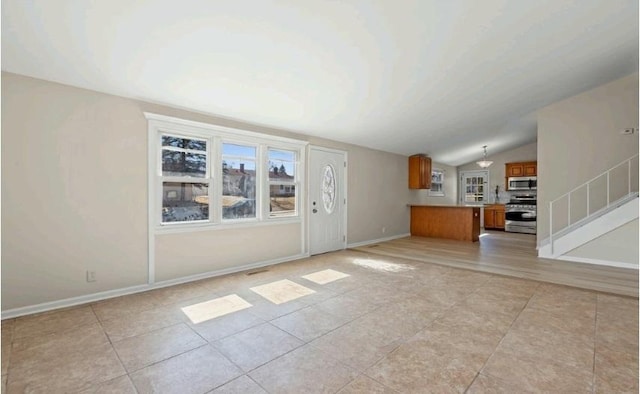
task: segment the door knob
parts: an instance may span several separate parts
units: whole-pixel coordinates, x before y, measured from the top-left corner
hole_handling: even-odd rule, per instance
[[[317,209],[314,208],[312,211],[313,213],[317,213],[318,212]]]

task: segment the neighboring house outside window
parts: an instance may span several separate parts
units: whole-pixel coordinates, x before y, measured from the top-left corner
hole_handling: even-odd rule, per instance
[[[444,189],[444,171],[440,169],[434,168],[432,170],[432,177],[431,188],[429,192],[429,196],[445,196]]]
[[[292,151],[269,149],[268,152],[269,174],[269,189],[270,217],[288,216],[295,215],[297,211],[296,196],[296,172],[295,168],[296,158],[296,153]]]
[[[223,184],[222,197],[222,220],[235,219],[256,218],[256,147],[227,143],[222,143],[222,180]]]

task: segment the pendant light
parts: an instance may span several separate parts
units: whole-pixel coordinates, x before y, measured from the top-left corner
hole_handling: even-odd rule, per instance
[[[475,162],[482,168],[487,168],[494,162],[492,161],[488,161],[487,158],[487,145],[485,145],[483,146],[484,152],[484,157],[482,161]]]

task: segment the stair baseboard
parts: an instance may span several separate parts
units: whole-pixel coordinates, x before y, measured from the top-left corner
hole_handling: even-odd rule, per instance
[[[580,246],[638,218],[639,214],[638,199],[635,198],[621,205],[604,215],[598,217],[593,220],[554,240],[553,247],[553,251],[549,242],[538,249],[538,256],[544,258],[558,259],[559,257]]]
[[[632,264],[628,263],[595,259],[573,256],[564,255],[556,258],[557,260],[570,261],[590,264],[607,266],[623,268],[639,270],[639,266],[636,264]]]

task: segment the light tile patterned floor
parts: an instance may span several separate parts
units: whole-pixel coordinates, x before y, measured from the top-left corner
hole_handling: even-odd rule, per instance
[[[298,299],[299,298],[315,293],[315,291],[291,281],[287,279],[276,281],[266,284],[250,288],[251,290],[277,305]]]
[[[2,322],[2,393],[110,392],[115,393],[302,393],[513,392],[638,392],[638,299],[379,255],[347,250],[275,266],[260,274],[246,275],[242,273]],[[255,293],[252,288],[275,290],[276,304]],[[196,309],[203,319],[192,320],[183,312]],[[277,292],[293,288],[296,299]],[[230,310],[226,302],[210,302],[220,298],[233,301]],[[228,309],[224,315],[215,306]],[[320,279],[316,283],[302,277]],[[272,283],[287,285],[279,288]]]
[[[302,278],[309,280],[315,283],[323,285],[334,281],[348,277],[350,275],[330,269],[320,271],[307,275],[302,276]]]

